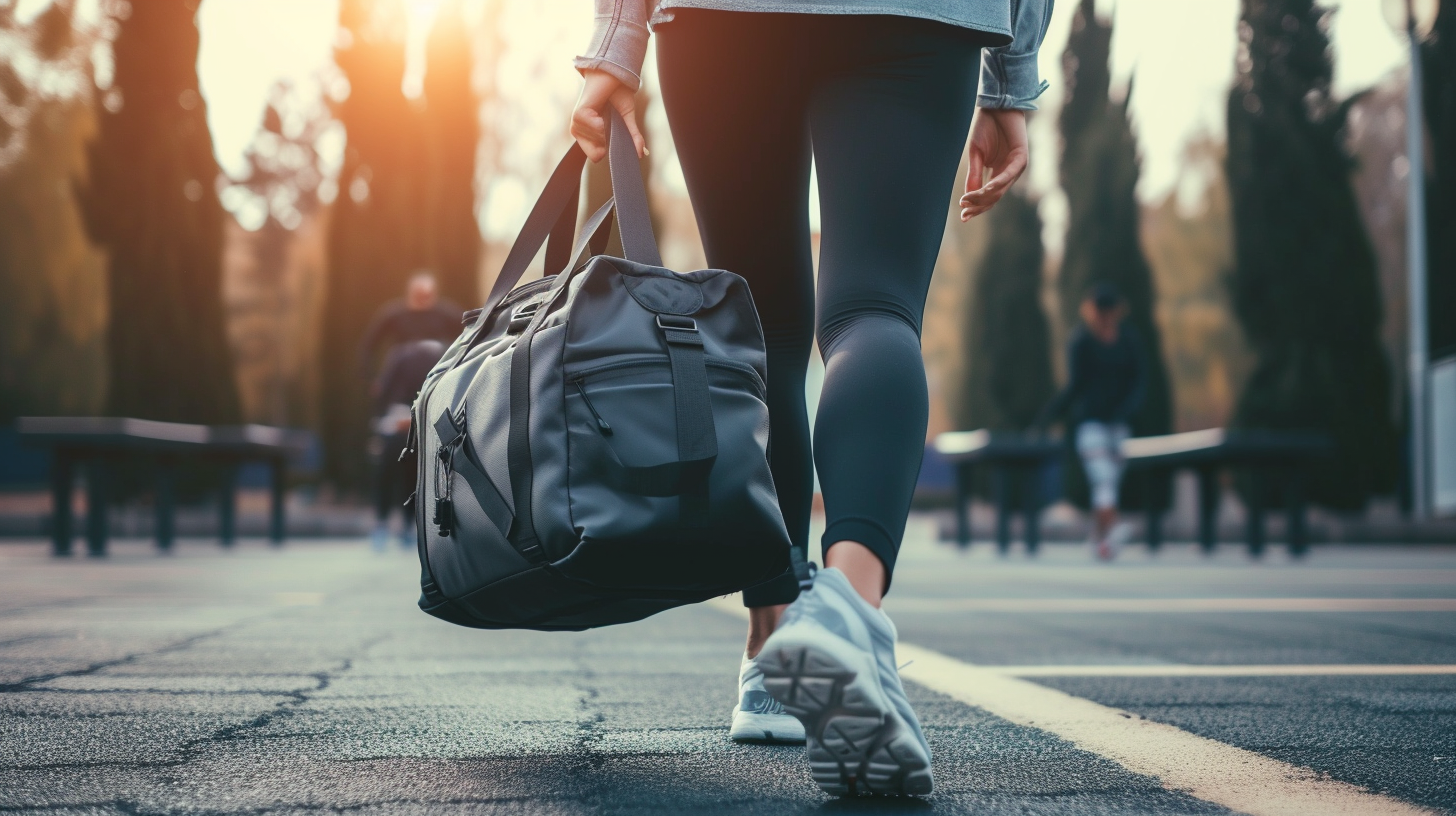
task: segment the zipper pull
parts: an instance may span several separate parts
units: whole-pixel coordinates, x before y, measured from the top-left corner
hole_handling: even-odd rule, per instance
[[[415,409],[411,409],[411,421],[404,448],[401,451],[397,458],[396,462],[402,462],[407,455],[416,451],[417,447],[417,422]]]
[[[585,404],[596,421],[598,429],[603,436],[612,436],[613,430],[609,423],[606,422],[598,412],[588,396],[581,379],[572,380],[577,388]]]

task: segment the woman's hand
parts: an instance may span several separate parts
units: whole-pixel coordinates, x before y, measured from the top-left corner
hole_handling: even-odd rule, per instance
[[[636,121],[634,92],[611,74],[597,70],[586,70],[583,87],[571,119],[570,132],[591,161],[598,162],[606,155],[608,126],[607,119],[609,104],[620,113],[632,137],[639,159],[649,153]]]
[[[977,108],[972,121],[969,148],[969,170],[965,193],[960,200],[962,223],[990,210],[1023,173],[1027,166],[1029,151],[1025,111],[1020,110]],[[982,183],[988,171],[992,177]]]

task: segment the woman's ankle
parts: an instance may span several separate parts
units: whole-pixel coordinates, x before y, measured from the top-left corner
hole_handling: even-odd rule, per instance
[[[753,659],[757,657],[763,646],[776,629],[778,622],[788,604],[759,607],[749,607],[749,629],[745,651],[749,659]]]
[[[843,573],[861,597],[875,608],[880,608],[888,577],[883,561],[870,548],[858,542],[846,540],[833,543],[825,552],[825,566],[837,569]]]

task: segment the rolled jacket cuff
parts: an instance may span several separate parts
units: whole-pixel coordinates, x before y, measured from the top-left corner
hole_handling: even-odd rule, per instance
[[[978,107],[1006,109],[1037,110],[1034,102],[1049,86],[1047,82],[1039,79],[1036,53],[1024,54],[998,53],[998,49],[988,49],[983,55],[980,89],[977,101]]]
[[[638,90],[641,83],[640,75],[619,64],[603,58],[589,58],[582,55],[574,59],[573,63],[577,70],[583,73],[588,70],[599,70],[610,74],[634,91]]]
[[[601,70],[611,74],[634,90],[640,88],[642,67],[645,59],[649,35],[647,4],[636,0],[599,0],[592,39],[584,54],[573,60],[578,71]]]

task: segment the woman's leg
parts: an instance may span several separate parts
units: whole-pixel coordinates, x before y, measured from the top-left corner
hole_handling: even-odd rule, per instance
[[[827,368],[815,427],[814,452],[826,509],[825,564],[840,567],[863,598],[876,606],[889,584],[922,459],[928,415],[928,398],[919,335],[925,299],[953,197],[955,175],[966,141],[974,105],[979,48],[971,33],[940,24],[905,18],[877,18],[878,24],[845,26],[842,64],[829,66],[811,92],[810,122],[818,174],[823,229],[818,286],[818,341]]]
[[[710,266],[736,272],[748,281],[763,326],[768,358],[767,399],[771,423],[771,469],[791,541],[804,563],[814,482],[804,385],[813,336],[813,277],[808,216],[810,148],[804,98],[793,56],[802,50],[779,14],[681,10],[674,21],[661,27],[656,49],[664,103]],[[752,609],[748,654],[755,656],[783,608],[798,596],[798,578],[791,573],[744,592],[745,604]]]

